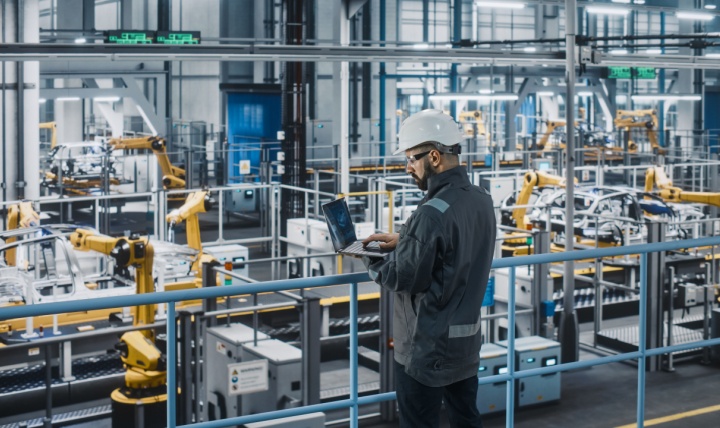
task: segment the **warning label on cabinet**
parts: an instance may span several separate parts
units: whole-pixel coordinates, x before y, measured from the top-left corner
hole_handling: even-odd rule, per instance
[[[238,395],[261,391],[265,391],[269,389],[268,378],[268,361],[264,359],[232,364],[228,365],[228,395]]]

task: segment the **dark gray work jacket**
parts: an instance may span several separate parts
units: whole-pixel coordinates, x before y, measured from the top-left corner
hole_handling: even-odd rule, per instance
[[[427,195],[401,229],[396,249],[385,259],[364,259],[370,275],[379,285],[395,293],[393,328],[395,360],[405,367],[406,373],[422,384],[435,387],[447,385],[477,375],[481,342],[481,306],[487,285],[495,245],[496,223],[492,200],[487,191],[471,184],[463,165],[429,178]]]

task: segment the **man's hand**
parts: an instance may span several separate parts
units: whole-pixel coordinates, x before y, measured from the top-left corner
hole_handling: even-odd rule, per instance
[[[395,249],[398,243],[399,239],[399,233],[377,233],[369,236],[362,241],[363,247],[367,247],[369,243],[376,241],[379,243],[379,248],[382,250],[390,251]]]

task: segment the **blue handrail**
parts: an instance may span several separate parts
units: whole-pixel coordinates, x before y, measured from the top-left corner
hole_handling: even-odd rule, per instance
[[[358,397],[357,324],[357,283],[370,281],[369,275],[365,272],[330,276],[272,281],[260,283],[133,295],[0,308],[0,320],[129,306],[168,303],[167,319],[175,319],[175,303],[188,300],[210,299],[235,295],[261,293],[307,288],[316,288],[350,283],[350,354],[350,398],[342,400],[215,421],[190,424],[182,427],[213,428],[225,427],[338,409],[350,409],[350,422],[352,427],[358,427],[358,406],[396,399],[394,392]],[[640,254],[640,342],[638,351],[516,372],[514,365],[514,329],[509,329],[508,373],[481,378],[479,385],[508,381],[506,426],[512,427],[514,422],[514,380],[538,375],[562,372],[633,359],[638,359],[638,382],[637,423],[639,427],[644,425],[645,384],[645,361],[647,357],[701,347],[720,345],[720,338],[651,349],[646,349],[645,335],[647,291],[647,253],[654,252],[720,245],[720,237],[712,237],[689,240],[596,249],[498,259],[493,261],[492,268],[510,268],[510,285],[514,284],[514,267],[574,260]],[[174,370],[168,370],[168,426],[175,428],[176,376]],[[175,367],[176,358],[175,322],[168,324],[168,344],[167,349],[168,367]],[[515,287],[509,286],[509,325],[514,325]]]

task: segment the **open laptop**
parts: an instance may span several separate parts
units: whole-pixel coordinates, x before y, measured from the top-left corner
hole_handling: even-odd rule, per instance
[[[355,227],[352,221],[349,210],[344,198],[341,198],[336,200],[322,205],[322,209],[326,220],[334,248],[337,253],[347,255],[354,256],[387,257],[388,251],[380,250],[378,242],[372,242],[365,248],[363,248],[362,241],[358,240],[355,231]]]

